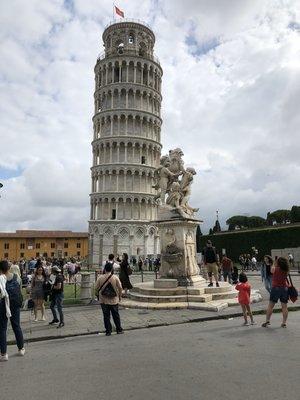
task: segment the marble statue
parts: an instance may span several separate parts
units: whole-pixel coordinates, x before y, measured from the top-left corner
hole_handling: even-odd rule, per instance
[[[162,206],[166,206],[176,211],[182,218],[191,218],[198,209],[192,207],[188,204],[191,193],[191,187],[193,180],[193,178],[196,173],[194,168],[185,168],[182,158],[184,154],[181,149],[177,148],[169,151],[169,155],[161,156],[160,165],[155,172],[156,183],[153,187],[158,190],[158,194],[155,196],[155,200]]]

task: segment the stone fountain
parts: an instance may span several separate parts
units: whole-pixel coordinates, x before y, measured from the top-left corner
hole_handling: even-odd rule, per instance
[[[177,148],[169,151],[168,155],[161,157],[160,164],[155,173],[156,181],[154,187],[157,191],[156,200],[158,204],[158,220],[154,222],[158,225],[161,249],[161,257],[160,278],[153,281],[137,284],[130,293],[130,298],[122,302],[126,307],[160,309],[191,308],[218,311],[228,306],[237,304],[237,292],[229,283],[221,282],[219,287],[207,287],[207,281],[200,275],[196,259],[196,228],[202,221],[196,218],[195,213],[199,210],[190,206],[189,202],[193,180],[196,171],[192,168],[184,168],[183,153],[181,149]],[[255,290],[252,294],[252,301],[261,301],[261,296]]]

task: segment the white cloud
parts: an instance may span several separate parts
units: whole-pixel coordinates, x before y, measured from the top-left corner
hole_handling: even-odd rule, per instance
[[[211,226],[215,218],[215,211],[219,209],[222,223],[231,215],[244,213],[265,215],[267,211],[299,204],[300,181],[298,100],[300,93],[300,44],[299,37],[300,9],[298,1],[229,0],[225,2],[208,0],[142,1],[118,1],[118,6],[125,11],[126,16],[141,19],[151,24],[156,35],[156,52],[164,69],[163,84],[163,122],[162,138],[165,152],[171,147],[183,147],[186,163],[196,167],[198,172],[194,182],[193,203],[200,208],[200,215],[205,221],[205,230]],[[5,180],[2,192],[0,215],[0,230],[13,230],[21,228],[53,228],[86,229],[89,212],[89,204],[93,99],[94,81],[93,70],[97,55],[102,51],[102,31],[111,18],[111,1],[55,0],[29,1],[13,0],[0,5],[1,32],[0,101],[1,128],[0,135],[0,175],[2,167],[23,171],[20,176]]]

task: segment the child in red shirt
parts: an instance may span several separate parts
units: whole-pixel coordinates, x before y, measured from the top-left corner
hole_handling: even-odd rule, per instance
[[[239,292],[238,295],[238,300],[242,308],[244,319],[245,321],[243,325],[245,326],[249,326],[248,320],[247,318],[247,314],[249,315],[251,323],[251,325],[255,325],[250,307],[250,302],[251,286],[248,282],[248,279],[245,273],[241,273],[239,276],[239,282],[236,286],[235,289]]]

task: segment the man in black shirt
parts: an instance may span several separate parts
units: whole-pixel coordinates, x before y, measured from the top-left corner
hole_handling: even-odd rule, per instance
[[[54,274],[55,278],[52,286],[51,293],[51,302],[50,306],[53,316],[53,320],[48,325],[52,325],[59,322],[59,324],[56,328],[60,328],[64,326],[64,317],[62,309],[62,304],[64,296],[63,292],[64,288],[64,278],[58,266],[54,265],[52,268],[52,273]],[[61,319],[58,320],[56,311],[56,307],[59,314],[59,318]]]
[[[213,286],[212,277],[213,274],[216,282],[216,286],[219,287],[218,278],[218,256],[215,249],[212,245],[212,241],[208,240],[203,252],[204,259],[204,263],[207,269],[208,274],[210,282],[208,286],[211,287]]]

